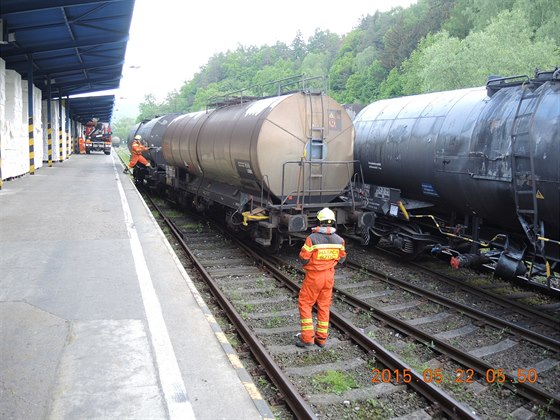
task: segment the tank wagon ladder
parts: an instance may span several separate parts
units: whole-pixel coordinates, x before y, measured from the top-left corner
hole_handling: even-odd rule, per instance
[[[538,238],[544,236],[544,227],[539,224],[537,177],[535,173],[534,150],[534,139],[532,134],[533,118],[542,97],[542,91],[535,93],[524,83],[522,87],[521,94],[513,120],[511,134],[512,154],[511,152],[512,183],[517,215],[520,222],[528,238],[535,250],[533,262],[538,253],[547,262],[544,251],[544,242]],[[533,264],[531,264],[530,273],[533,269]]]
[[[303,92],[308,98],[309,109],[308,134],[308,140],[310,145],[309,154],[310,152],[309,161],[318,160],[310,165],[308,184],[311,189],[319,190],[322,198],[323,184],[323,166],[322,161],[324,157],[324,151],[325,128],[324,124],[325,116],[325,112],[324,95],[319,91],[313,91],[309,89]],[[314,107],[314,98],[320,97],[319,107]]]

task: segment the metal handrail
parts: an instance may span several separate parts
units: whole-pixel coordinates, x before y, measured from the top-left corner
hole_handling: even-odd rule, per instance
[[[308,170],[307,184],[304,182],[298,186],[298,191],[286,191],[286,177],[288,172],[287,167],[290,165],[299,165],[302,179],[306,180],[306,166],[321,164],[324,167],[338,165],[340,166],[345,165],[350,179],[354,171],[353,168],[357,160],[347,161],[319,161],[307,160],[303,159],[296,161],[287,161],[282,164],[282,173],[281,194],[280,198],[281,202],[280,207],[281,212],[285,208],[295,208],[295,205],[286,204],[286,200],[291,196],[295,196],[301,199],[301,203],[298,199],[298,204],[302,209],[314,206],[311,202],[311,197],[316,196],[323,197],[323,195],[341,193],[340,189],[323,188],[317,189],[310,188],[311,182],[311,169]],[[351,203],[354,207],[354,197],[351,193]],[[309,204],[306,204],[307,197]],[[351,182],[350,189],[352,190]]]

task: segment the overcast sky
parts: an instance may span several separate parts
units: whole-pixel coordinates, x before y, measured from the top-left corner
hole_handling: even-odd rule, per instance
[[[374,14],[376,10],[387,11],[396,6],[407,7],[417,0],[289,0],[277,1],[255,0],[200,0],[195,2],[187,0],[136,0],[120,88],[116,93],[116,110],[113,118],[138,115],[137,104],[142,102],[146,94],[153,93],[158,100],[163,100],[168,92],[180,88],[184,82],[190,80],[208,60],[214,54],[236,49],[239,45],[248,46],[274,45],[278,40],[290,45],[299,30],[306,42],[316,29],[329,30],[340,35],[347,33],[358,25],[362,16]]]

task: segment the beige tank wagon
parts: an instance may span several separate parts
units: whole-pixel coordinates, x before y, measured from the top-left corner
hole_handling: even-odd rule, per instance
[[[190,174],[226,184],[259,194],[263,191],[270,194],[270,199],[276,203],[291,204],[332,200],[342,192],[349,183],[353,172],[353,154],[354,132],[352,121],[342,106],[328,96],[298,92],[284,96],[268,98],[218,109],[210,112],[191,113],[178,117],[170,124],[163,137],[163,156],[170,165],[186,169]]]
[[[365,214],[354,200],[355,195],[351,193],[356,162],[354,158],[354,127],[350,116],[340,104],[320,90],[304,89],[278,96],[259,98],[229,96],[214,103],[209,110],[175,116],[162,116],[168,123],[160,131],[157,118],[134,130],[150,140],[151,151],[145,153],[152,163],[142,178],[142,183],[162,191],[181,205],[193,207],[198,211],[217,210],[224,213],[227,225],[237,231],[247,231],[253,240],[265,246],[279,246],[285,241],[303,237],[308,228],[317,224],[316,213],[324,207],[333,208],[339,226],[361,229],[370,222],[371,213]]]

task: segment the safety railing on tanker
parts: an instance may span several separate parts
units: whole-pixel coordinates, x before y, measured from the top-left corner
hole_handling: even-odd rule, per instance
[[[351,206],[354,211],[355,205],[353,186],[351,182],[342,188],[312,188],[312,184],[315,174],[312,173],[312,165],[321,166],[321,177],[328,176],[329,169],[335,170],[334,166],[345,167],[347,174],[347,179],[351,179],[357,161],[310,161],[302,159],[298,161],[288,161],[283,163],[282,170],[281,201],[277,208],[281,211],[289,209],[301,210],[328,204],[332,207],[344,207]],[[288,170],[287,167],[293,165],[298,165],[298,185],[297,190],[290,191],[286,191],[286,174],[295,172],[292,170]],[[348,201],[334,202],[334,197],[344,195],[347,192]],[[297,198],[295,203],[288,203],[288,200],[293,200],[293,196]],[[330,176],[333,176],[332,171]]]
[[[278,96],[296,92],[316,91],[317,92],[326,92],[328,88],[328,79],[323,76],[313,76],[308,77],[304,74],[300,74],[260,85],[260,92],[263,97],[266,97],[274,94]],[[270,90],[269,85],[274,88]]]
[[[328,79],[322,76],[306,77],[305,74],[300,74],[250,87],[226,93],[222,95],[217,95],[207,99],[206,108],[207,113],[211,109],[215,109],[224,107],[262,99],[275,96],[279,96],[300,91],[321,92],[326,92],[328,88]]]

